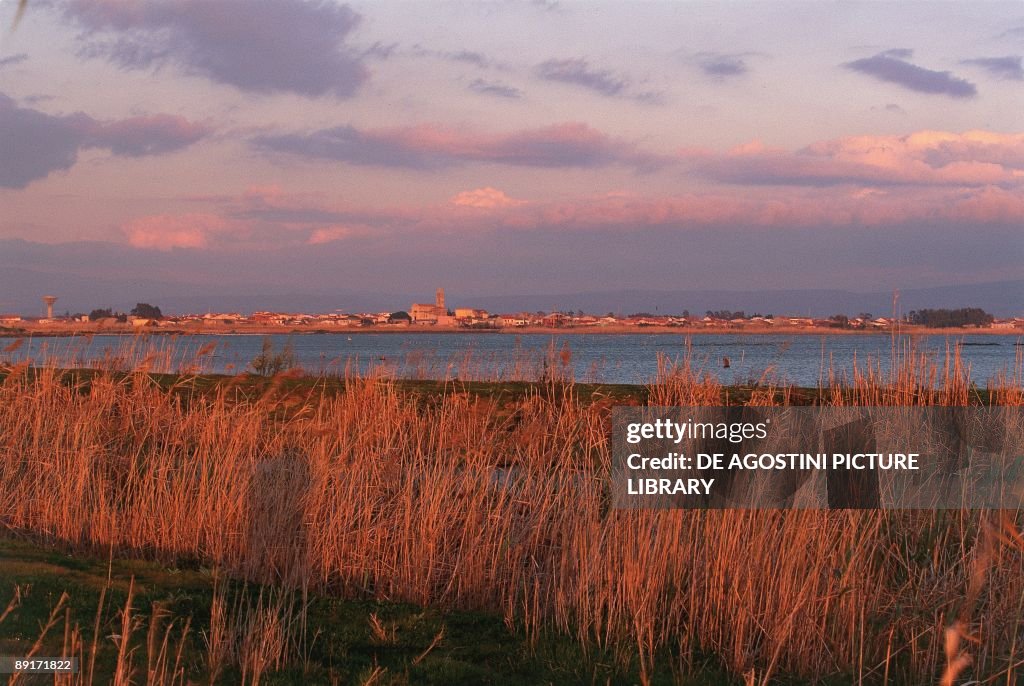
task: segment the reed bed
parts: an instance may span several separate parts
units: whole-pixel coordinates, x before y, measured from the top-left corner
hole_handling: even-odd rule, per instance
[[[344,393],[312,393],[284,408],[273,388],[256,398],[239,396],[230,382],[204,394],[189,392],[186,378],[168,392],[144,372],[103,372],[71,384],[59,369],[11,368],[0,388],[0,521],[5,527],[64,545],[158,559],[197,559],[235,577],[283,588],[502,613],[508,625],[540,641],[546,631],[568,632],[639,667],[641,679],[664,660],[683,676],[709,656],[749,683],[768,683],[784,674],[814,681],[839,675],[867,683],[957,683],[966,678],[1009,685],[1023,662],[1024,540],[1017,512],[775,511],[615,511],[609,507],[610,401],[581,398],[574,380],[552,373],[520,397],[500,402],[468,392],[456,382],[424,398],[384,375],[344,376]],[[977,400],[956,348],[941,362],[895,345],[890,373],[869,363],[840,374],[830,370],[819,395],[826,404],[959,405]],[[691,362],[665,360],[648,393],[651,405],[719,405],[725,389]],[[287,657],[285,624],[256,608],[251,621],[277,625],[254,634],[272,645],[232,643],[260,671]],[[1020,368],[989,383],[994,403],[1022,405]],[[752,404],[788,403],[791,389],[763,386],[749,398]],[[178,675],[170,648],[154,669]]]

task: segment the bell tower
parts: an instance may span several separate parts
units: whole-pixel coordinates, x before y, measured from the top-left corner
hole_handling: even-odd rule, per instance
[[[445,309],[445,296],[443,288],[438,288],[436,292],[435,303],[436,307],[441,309]]]

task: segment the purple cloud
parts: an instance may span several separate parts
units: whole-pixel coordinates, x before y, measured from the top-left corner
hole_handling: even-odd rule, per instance
[[[870,106],[869,111],[874,112],[885,112],[894,114],[905,115],[907,114],[906,110],[897,103],[887,103],[883,105],[874,105]]]
[[[579,59],[547,60],[536,67],[536,75],[545,80],[566,83],[579,86],[606,96],[619,96],[625,93],[626,89],[630,85],[627,79],[608,70],[597,69],[591,68],[586,59]]]
[[[540,128],[496,135],[473,134],[430,125],[393,129],[361,130],[349,125],[311,132],[258,137],[252,141],[255,146],[265,150],[315,159],[324,159],[363,165],[421,169],[443,168],[468,163],[484,163],[545,168],[596,167],[618,164],[648,170],[666,163],[666,158],[640,151],[630,143],[612,138],[581,123],[567,123]]]
[[[439,151],[435,153],[421,149],[398,136],[361,131],[350,125],[346,125],[312,132],[262,136],[255,138],[252,143],[266,151],[281,152],[302,157],[342,161],[357,165],[414,168],[420,169],[445,166],[451,163],[452,157]]]
[[[740,76],[748,72],[749,68],[741,54],[725,54],[704,52],[696,54],[697,65],[706,75],[718,79],[722,79],[734,76]]]
[[[333,95],[342,98],[352,96],[368,76],[358,54],[344,45],[344,40],[360,22],[360,16],[349,7],[325,0],[219,0],[213,3],[206,0],[140,0],[136,2],[111,2],[107,0],[69,0],[65,6],[65,17],[86,30],[83,55],[104,58],[126,69],[150,69],[172,64],[187,72],[246,91],[261,93],[289,92],[307,96]]]
[[[11,188],[23,188],[33,181],[48,176],[51,172],[69,169],[75,162],[86,137],[82,129],[84,114],[67,117],[55,117],[35,110],[18,107],[14,100],[0,93],[0,158],[4,161],[0,166],[0,187]]]
[[[414,56],[431,58],[475,66],[481,69],[487,69],[502,66],[483,53],[477,51],[465,50],[448,51],[429,49],[419,45],[414,45],[409,52]]]
[[[496,82],[492,82],[481,79],[476,79],[470,83],[468,87],[471,91],[482,94],[496,96],[513,99],[517,99],[521,98],[523,94],[519,89]]]
[[[1024,68],[1021,56],[1006,56],[1002,57],[978,58],[963,60],[960,64],[979,66],[996,78],[1010,80],[1024,80]]]
[[[28,60],[28,55],[25,53],[19,53],[4,58],[0,58],[0,68],[18,65]]]
[[[108,148],[115,155],[136,157],[174,152],[198,141],[210,133],[210,128],[203,124],[191,122],[181,117],[163,114],[148,116],[141,116],[104,123],[96,122],[89,127],[86,144],[90,147]]]
[[[388,60],[397,52],[399,45],[396,43],[385,44],[378,41],[361,52],[363,57],[368,57],[380,60]]]
[[[490,66],[490,60],[480,52],[463,50],[462,51],[448,52],[443,54],[445,58],[458,62],[468,63],[482,68],[486,68]]]
[[[54,172],[69,169],[75,164],[79,150],[90,148],[103,148],[116,155],[137,157],[171,152],[184,148],[211,132],[206,126],[189,122],[183,118],[167,115],[145,116],[107,122],[100,122],[83,113],[68,115],[52,115],[33,109],[21,107],[12,99],[0,93],[0,164],[0,187],[21,188]]]
[[[977,95],[977,90],[974,84],[947,71],[935,71],[918,66],[907,61],[912,55],[912,51],[905,49],[895,49],[843,64],[846,68],[865,74],[882,81],[893,83],[914,91],[931,94],[941,94],[956,98],[968,98]]]
[[[1013,27],[1006,30],[997,36],[997,38],[1024,38],[1024,25]]]

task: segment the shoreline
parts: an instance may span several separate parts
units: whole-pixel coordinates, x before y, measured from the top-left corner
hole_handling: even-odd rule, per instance
[[[400,377],[341,376],[304,372],[285,372],[272,376],[264,376],[251,372],[226,373],[218,372],[164,372],[142,371],[157,387],[167,392],[208,393],[227,387],[240,391],[245,398],[261,397],[270,392],[286,397],[309,399],[314,391],[328,396],[344,392],[347,383],[355,379],[367,382],[390,384],[399,390],[425,396],[435,396],[454,393],[501,401],[520,399],[535,391],[549,394],[552,383],[557,387],[572,386],[581,402],[610,402],[614,405],[636,406],[650,403],[651,390],[657,380],[642,382],[609,382],[568,379],[554,380],[417,379]],[[850,384],[823,388],[812,385],[775,385],[748,381],[718,384],[719,402],[723,406],[745,406],[757,394],[774,402],[787,402],[796,407],[819,405],[830,398],[837,387],[844,397],[851,397],[855,390]],[[137,372],[107,370],[94,367],[53,368],[62,384],[87,384],[104,375],[117,379],[128,378]],[[971,404],[994,406],[995,393],[988,386],[973,386],[970,391]],[[0,365],[0,386],[14,371]],[[38,375],[47,368],[31,365],[27,374]]]
[[[195,336],[340,335],[348,336],[373,334],[518,335],[676,335],[685,337],[695,335],[735,335],[862,336],[875,335],[918,336],[1015,335],[1024,339],[1024,328],[1001,329],[991,328],[931,328],[904,326],[893,329],[838,329],[815,327],[671,327],[667,326],[629,327],[515,327],[488,329],[428,326],[391,326],[387,325],[332,329],[320,327],[251,326],[233,326],[227,325],[200,327],[133,328],[129,325],[117,326],[97,326],[83,325],[67,326],[44,325],[24,327],[0,327],[0,338],[67,337],[100,335],[132,337],[159,336]]]

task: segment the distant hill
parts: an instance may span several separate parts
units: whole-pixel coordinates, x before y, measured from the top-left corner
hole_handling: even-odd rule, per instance
[[[640,312],[679,314],[684,310],[702,315],[709,310],[741,310],[747,313],[804,315],[824,317],[839,313],[854,315],[865,312],[888,317],[892,312],[893,293],[889,292],[859,293],[841,290],[802,290],[734,291],[720,290],[670,291],[642,290],[617,290],[568,294],[491,296],[475,298],[473,305],[493,311],[582,310],[588,312],[626,314]],[[930,288],[900,290],[899,309],[904,313],[921,308],[941,308],[980,307],[997,316],[1024,316],[1024,280]]]

